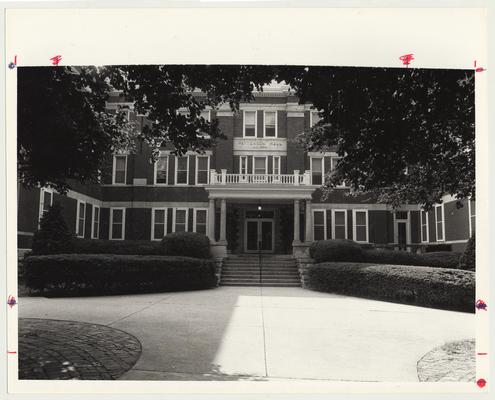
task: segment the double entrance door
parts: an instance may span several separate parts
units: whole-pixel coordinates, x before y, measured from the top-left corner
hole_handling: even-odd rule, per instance
[[[252,253],[258,252],[267,253],[273,253],[274,247],[274,224],[273,219],[259,218],[247,218],[245,221],[245,251]]]

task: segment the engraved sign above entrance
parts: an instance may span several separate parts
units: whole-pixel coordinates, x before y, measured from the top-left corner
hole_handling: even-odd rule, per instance
[[[268,152],[270,155],[277,154],[286,155],[287,149],[287,138],[274,138],[270,139],[264,138],[234,138],[233,145],[234,155],[242,155],[255,152],[258,153]]]

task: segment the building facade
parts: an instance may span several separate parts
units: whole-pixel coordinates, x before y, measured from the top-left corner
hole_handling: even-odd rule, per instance
[[[469,237],[475,230],[475,201],[463,201],[463,208],[457,208],[455,199],[446,197],[443,203],[426,213],[417,205],[406,205],[396,210],[365,196],[355,197],[345,196],[349,189],[343,184],[333,190],[324,200],[320,188],[326,173],[334,169],[339,159],[336,152],[305,152],[292,140],[305,129],[318,122],[318,114],[308,105],[300,105],[297,98],[284,86],[255,93],[255,101],[241,104],[240,112],[234,113],[228,107],[205,111],[202,116],[207,119],[218,119],[219,128],[228,139],[219,141],[215,147],[203,154],[189,153],[175,157],[168,148],[161,149],[157,163],[150,163],[151,149],[140,143],[135,152],[115,154],[98,185],[83,185],[75,183],[67,195],[63,196],[47,188],[29,190],[18,185],[18,248],[29,248],[32,236],[44,211],[56,200],[61,203],[68,226],[77,237],[98,240],[161,240],[167,233],[185,231],[201,232],[210,238],[213,253],[218,256],[246,253],[304,254],[312,241],[340,238],[373,245],[411,251],[424,251],[428,246],[443,245],[437,249],[463,250]],[[110,97],[108,109],[127,109],[129,119],[141,129],[147,122],[146,117],[134,114],[132,104],[115,94]]]

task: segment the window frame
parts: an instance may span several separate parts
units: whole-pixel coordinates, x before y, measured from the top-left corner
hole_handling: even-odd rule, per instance
[[[468,205],[469,225],[469,237],[472,237],[474,233],[475,235],[476,223],[473,232],[473,224],[472,219],[474,218],[475,222],[476,220],[476,200],[472,200],[471,198],[468,198]],[[471,202],[474,202],[474,215],[473,212]]]
[[[324,156],[310,156],[310,171],[311,181],[311,185],[317,186],[321,186],[324,184],[325,180],[324,181],[325,171],[324,160]],[[314,184],[313,181],[313,160],[316,159],[320,159],[321,161],[321,177],[322,183],[320,184]]]
[[[367,209],[353,209],[352,212],[353,236],[353,240],[358,243],[369,243],[369,214]],[[364,241],[357,240],[357,221],[356,214],[360,212],[364,212],[366,217],[366,226],[365,224],[366,230],[366,240]],[[364,225],[360,225],[358,226],[362,226]]]
[[[249,159],[247,155],[243,155],[239,156],[239,173],[242,175],[247,175],[249,170],[248,165],[248,163]],[[245,171],[243,174],[242,169],[242,162],[243,158],[245,161]]]
[[[92,207],[91,227],[91,239],[99,239],[100,217],[101,215],[101,210],[100,206],[94,205]],[[95,212],[97,208],[98,210],[98,216],[97,223],[98,229],[95,236],[95,228],[94,230],[95,224]]]
[[[175,173],[174,180],[174,184],[178,186],[185,186],[189,185],[189,180],[190,162],[190,158],[188,154],[181,156],[175,156],[175,168],[174,175]],[[178,183],[177,176],[178,178],[178,166],[179,158],[184,156],[187,160],[186,175],[187,176],[186,183]]]
[[[200,154],[202,155],[196,155],[195,160],[195,185],[203,186],[209,184],[210,170],[210,155],[206,155]],[[198,168],[199,162],[199,158],[207,158],[207,168],[206,173],[207,171],[207,176],[206,183],[199,183],[198,180],[198,172],[199,172]]]
[[[268,139],[274,138],[278,138],[278,110],[263,110],[263,138],[270,138]],[[273,136],[267,136],[266,133],[266,113],[274,113],[275,115],[275,135]]]
[[[158,168],[157,170],[158,160],[154,162],[154,179],[153,183],[154,185],[163,186],[167,186],[169,182],[169,172],[170,162],[169,158],[170,158],[169,154],[164,154],[160,153],[159,158],[166,158],[167,171],[166,178],[166,183],[158,183],[157,180],[157,176]]]
[[[155,221],[156,223],[155,216],[155,211],[160,210],[164,211],[164,236],[166,236],[168,232],[167,233],[168,215],[168,208],[166,207],[154,207],[152,208],[151,221],[151,240],[154,241],[159,241],[163,239],[163,237],[161,238],[155,238]]]
[[[420,210],[420,227],[421,233],[420,235],[421,239],[421,243],[429,243],[429,223],[428,212],[424,210]],[[426,238],[427,239],[423,238],[423,227],[427,228],[426,229]],[[425,224],[423,224],[423,214],[425,217]]]
[[[327,240],[327,210],[325,209],[314,209],[312,210],[313,216],[312,214],[313,220],[313,240],[316,241],[315,236],[315,227],[318,226],[323,226],[320,224],[316,225],[315,220],[315,213],[318,212],[322,212],[323,214],[323,219],[324,235],[323,239],[319,239],[322,240]]]
[[[44,194],[49,192],[50,196],[50,208],[53,204],[54,192],[54,190],[50,188],[46,188],[42,187],[40,190],[39,210],[38,217],[38,229],[40,228],[40,224],[41,220],[44,214],[44,209],[43,211],[44,205]]]
[[[206,237],[208,234],[208,226],[209,222],[208,217],[209,217],[208,212],[209,211],[208,208],[194,208],[193,211],[193,232],[197,232],[197,212],[200,211],[206,211],[205,232]]]
[[[243,110],[243,138],[257,138],[258,136],[257,128],[258,114],[258,110]],[[254,136],[246,136],[246,112],[251,113],[249,112],[253,112],[255,116],[254,121],[255,119],[254,127],[255,125],[255,132]]]
[[[279,156],[272,156],[272,174],[274,175],[281,175],[281,157]],[[277,165],[278,173],[276,174],[275,171],[275,167],[277,163]]]
[[[178,208],[173,208],[173,215],[172,228],[172,232],[175,233],[176,231],[176,215],[177,211],[184,210],[185,212],[185,231],[183,232],[188,232],[188,226],[189,208],[185,207],[176,207]]]
[[[84,238],[85,234],[86,214],[87,211],[86,202],[81,200],[77,200],[76,222],[76,230],[75,228],[76,237],[80,238]],[[83,221],[82,230],[82,235],[79,231],[80,213],[80,205],[84,205],[84,216],[82,220]]]
[[[311,110],[310,111],[310,128],[317,124],[321,119],[321,117],[319,117],[319,111]],[[314,114],[318,115],[319,119],[316,123],[314,123],[313,118],[313,114]]]
[[[125,240],[125,230],[126,212],[126,208],[124,207],[111,207],[110,210],[110,214],[109,235],[109,240]],[[113,216],[115,210],[122,210],[122,237],[120,238],[114,238],[113,235],[113,220],[114,214]]]
[[[332,223],[332,239],[336,239],[335,230],[336,226],[336,222],[335,213],[338,212],[344,212],[344,219],[345,235],[345,239],[348,239],[348,222],[347,209],[332,209],[332,215],[331,213]]]
[[[268,173],[268,156],[253,156],[252,159],[252,167],[253,175],[267,175]],[[264,159],[265,161],[265,169],[264,167],[265,172],[262,174],[260,174],[256,173],[255,162],[256,159]]]
[[[443,203],[439,205],[435,205],[435,221],[436,241],[439,242],[445,242],[445,218],[444,205]],[[438,223],[441,222],[442,230],[442,237],[443,238],[439,239],[438,230]],[[438,216],[437,209],[441,207],[442,220],[438,222]]]
[[[112,181],[113,186],[114,185],[126,185],[127,183],[127,173],[128,159],[128,155],[126,154],[114,154],[113,157]],[[118,184],[115,180],[116,176],[116,163],[117,157],[125,157],[124,178],[124,182],[122,183],[118,182]]]

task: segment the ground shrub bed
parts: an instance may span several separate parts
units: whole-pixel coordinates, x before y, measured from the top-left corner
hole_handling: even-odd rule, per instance
[[[314,242],[310,248],[310,255],[317,263],[326,262],[360,262],[382,264],[417,266],[427,266],[439,268],[459,268],[459,260],[462,254],[457,252],[442,251],[419,254],[409,252],[392,250],[377,250],[362,246],[351,240],[342,240],[337,239]]]
[[[72,250],[66,253],[87,254],[104,254],[127,255],[166,255],[165,249],[163,247],[160,242],[141,240],[105,240],[75,239],[73,243]]]
[[[98,295],[203,289],[215,287],[216,283],[215,268],[214,262],[210,260],[186,257],[98,254],[58,254],[26,257],[24,261],[24,277],[27,287],[36,293],[48,296],[59,296]]]
[[[179,255],[201,258],[211,258],[210,247],[210,243],[208,237],[202,234],[191,232],[179,232],[177,233],[172,233],[165,236],[162,240],[162,246],[166,255],[172,255],[170,256]]]
[[[423,267],[412,268],[408,266],[394,265],[381,265],[366,263],[334,262],[328,262],[313,265],[308,271],[308,279],[307,284],[309,289],[328,292],[415,305],[468,312],[474,312],[475,280],[475,274],[470,271],[443,268]]]

